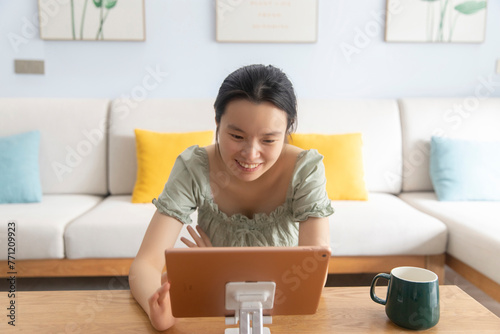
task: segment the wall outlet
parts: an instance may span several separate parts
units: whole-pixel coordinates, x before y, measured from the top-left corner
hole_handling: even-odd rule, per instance
[[[16,59],[14,61],[15,73],[24,74],[44,74],[44,61],[42,60],[24,60]]]
[[[496,68],[496,73],[499,74],[500,74],[500,59],[497,59]]]

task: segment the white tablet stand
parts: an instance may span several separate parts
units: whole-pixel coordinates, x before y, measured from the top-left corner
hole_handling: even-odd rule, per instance
[[[272,316],[263,316],[263,310],[272,309],[274,304],[274,300],[276,285],[274,282],[228,282],[226,286],[225,305],[227,310],[235,310],[235,317],[226,317],[226,324],[228,325],[240,323],[238,328],[227,328],[224,334],[270,334],[270,329],[262,326],[265,324],[272,324]]]

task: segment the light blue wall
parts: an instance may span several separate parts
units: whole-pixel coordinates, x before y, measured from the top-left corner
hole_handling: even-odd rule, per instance
[[[254,63],[273,64],[283,69],[294,82],[298,96],[302,98],[380,98],[471,96],[481,83],[479,78],[495,81],[493,96],[500,96],[500,76],[495,73],[496,59],[500,57],[500,1],[488,0],[488,16],[485,42],[480,44],[444,44],[384,43],[384,14],[387,0],[319,0],[319,25],[318,42],[310,44],[249,44],[216,43],[215,38],[215,0],[146,0],[146,13],[147,37],[145,42],[92,42],[42,41],[35,26],[38,10],[37,1],[0,0],[0,97],[98,97],[113,98],[137,92],[148,72],[157,69],[163,73],[156,88],[147,91],[147,97],[214,97],[223,78],[231,71],[243,65]],[[46,75],[23,75],[14,73],[14,59],[44,59]],[[339,46],[348,44],[359,49],[359,53],[347,58]],[[371,37],[363,41],[359,33],[370,28]],[[15,36],[22,37],[22,43],[17,45],[11,41]]]

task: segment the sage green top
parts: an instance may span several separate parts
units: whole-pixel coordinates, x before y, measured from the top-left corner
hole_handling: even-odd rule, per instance
[[[198,223],[211,240],[213,246],[225,247],[238,246],[298,246],[298,222],[306,220],[310,217],[326,217],[334,213],[325,188],[326,181],[322,156],[315,150],[306,150],[299,153],[295,165],[293,175],[287,190],[285,202],[269,214],[263,213],[255,213],[252,219],[242,214],[227,215],[219,209],[213,198],[209,175],[209,162],[206,150],[197,146],[191,146],[178,156],[164,189],[158,198],[153,201],[160,213],[173,217],[184,223],[188,224],[192,222],[190,215],[198,208]]]

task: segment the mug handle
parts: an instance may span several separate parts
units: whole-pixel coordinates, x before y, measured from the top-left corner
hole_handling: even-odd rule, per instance
[[[373,301],[380,304],[385,305],[386,305],[387,300],[382,299],[377,296],[376,297],[375,291],[376,283],[380,277],[388,280],[389,282],[390,280],[390,275],[385,273],[379,273],[381,274],[377,274],[373,279],[371,283],[370,292],[370,296]]]

